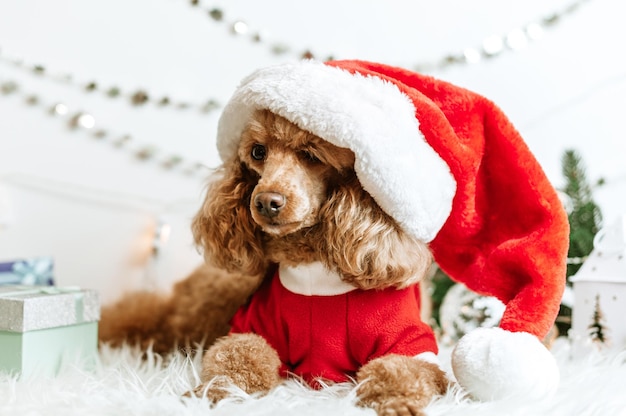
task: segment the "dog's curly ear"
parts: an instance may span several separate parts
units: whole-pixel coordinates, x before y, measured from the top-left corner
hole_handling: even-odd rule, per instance
[[[202,248],[205,260],[209,263],[231,272],[239,272],[254,275],[259,275],[264,273],[268,265],[264,255],[261,234],[251,216],[249,209],[250,196],[258,178],[241,163],[236,157],[229,163],[216,171],[208,188],[204,202],[192,222],[192,230],[196,245]]]
[[[356,177],[336,188],[321,212],[325,248],[327,266],[336,268],[346,281],[364,289],[383,288],[392,286],[401,288],[417,282],[427,273],[432,261],[432,256],[427,245],[405,233],[390,216],[385,213],[362,187]]]

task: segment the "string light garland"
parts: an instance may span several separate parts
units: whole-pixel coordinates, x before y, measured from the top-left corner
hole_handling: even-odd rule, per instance
[[[84,204],[96,206],[100,209],[104,207],[117,211],[122,210],[141,215],[152,219],[153,227],[148,231],[149,239],[138,239],[137,246],[146,248],[144,288],[156,288],[159,280],[157,260],[163,255],[173,231],[173,225],[169,219],[174,216],[187,218],[191,209],[193,212],[197,207],[197,198],[183,198],[175,200],[163,200],[103,189],[55,180],[49,178],[17,173],[0,174],[0,185],[5,184],[43,194],[58,196]],[[6,217],[4,224],[0,216],[0,231],[5,227],[13,226],[15,219]],[[9,208],[10,202],[6,196],[0,194],[4,198],[0,200]]]
[[[591,0],[575,0],[559,11],[551,13],[536,21],[528,23],[521,27],[513,29],[507,33],[499,35],[494,35],[484,38],[480,46],[474,47],[468,47],[459,52],[447,54],[435,62],[425,63],[419,63],[415,65],[414,69],[421,72],[427,72],[437,70],[443,70],[449,67],[468,64],[473,64],[486,59],[491,59],[501,55],[508,51],[515,51],[523,49],[532,42],[539,40],[543,37],[545,30],[551,29],[557,25],[570,15],[577,11],[581,5]]]
[[[101,82],[94,80],[79,82],[73,73],[56,73],[48,70],[47,65],[26,62],[24,58],[7,56],[0,47],[0,63],[10,65],[33,75],[47,78],[77,88],[86,93],[100,93],[112,99],[125,98],[125,102],[134,107],[138,107],[150,104],[163,108],[175,109],[181,111],[194,110],[199,114],[207,114],[221,109],[224,105],[218,99],[213,97],[206,99],[201,103],[193,103],[189,101],[177,99],[169,95],[155,96],[144,89],[139,88],[124,92],[119,86],[104,87]],[[498,56],[508,50],[521,49],[531,42],[541,38],[545,29],[553,27],[578,9],[580,5],[590,0],[575,0],[560,11],[551,14],[535,22],[530,23],[521,28],[515,29],[504,35],[490,36],[484,39],[481,46],[465,48],[462,52],[447,54],[435,62],[417,63],[412,68],[419,72],[431,72],[435,70],[442,70],[453,65],[470,64]],[[242,20],[226,21],[224,9],[217,7],[202,7],[199,0],[187,0],[191,6],[204,11],[211,20],[217,23],[226,25],[232,35],[249,38],[252,42],[267,47],[275,56],[290,55],[303,59],[314,59],[317,57],[308,49],[297,49],[285,42],[269,42],[266,30],[252,30],[249,24]],[[335,59],[333,54],[328,54],[323,60]]]
[[[160,108],[167,109],[173,109],[179,111],[194,111],[198,114],[203,115],[219,110],[224,105],[216,98],[208,98],[200,103],[177,99],[170,95],[154,96],[145,89],[137,88],[132,90],[126,91],[115,85],[106,87],[100,82],[95,80],[85,81],[77,81],[75,75],[71,73],[59,73],[49,70],[47,65],[31,63],[26,62],[24,58],[12,56],[8,56],[0,47],[0,63],[13,66],[32,75],[46,78],[59,83],[79,89],[87,94],[91,94],[100,93],[111,99],[124,99],[124,102],[133,107],[139,107],[151,104]]]
[[[130,152],[136,160],[154,162],[163,168],[169,170],[175,170],[192,177],[200,173],[203,178],[207,175],[208,169],[202,162],[190,161],[177,154],[169,154],[153,144],[139,143],[133,147],[131,143],[135,144],[136,140],[130,134],[122,133],[113,133],[109,130],[104,128],[96,128],[96,119],[91,113],[84,111],[73,111],[63,102],[46,103],[37,95],[26,91],[14,80],[0,79],[0,96],[10,96],[15,95],[20,96],[28,107],[43,110],[49,115],[65,122],[70,129],[82,131],[87,134],[91,133],[92,137],[101,141],[107,141],[116,148]]]
[[[171,225],[166,221],[163,218],[159,218],[155,225],[154,234],[151,244],[151,251],[152,256],[157,257],[169,240],[171,233]]]
[[[240,19],[232,21],[226,20],[224,10],[219,7],[205,7],[201,5],[199,0],[187,0],[191,6],[203,12],[215,23],[225,25],[230,34],[236,36],[249,39],[253,43],[267,47],[273,55],[280,56],[290,55],[302,59],[311,59],[316,58],[312,52],[308,49],[302,50],[297,49],[285,42],[270,42],[268,32],[262,29],[256,30],[252,29],[246,21]],[[333,55],[327,55],[323,60],[329,60],[333,59]]]
[[[419,62],[413,65],[413,69],[419,72],[428,72],[445,69],[449,67],[475,63],[485,59],[490,59],[498,56],[507,51],[514,51],[524,48],[530,43],[540,39],[543,35],[544,31],[558,25],[562,20],[576,11],[584,3],[591,0],[575,0],[559,11],[549,14],[538,20],[512,30],[505,34],[489,36],[485,38],[480,46],[465,48],[459,52],[446,54],[434,62]],[[335,54],[328,54],[322,58],[317,56],[309,49],[296,48],[286,42],[276,42],[269,40],[268,32],[261,29],[254,29],[244,20],[228,21],[225,16],[225,11],[219,7],[206,7],[201,5],[199,0],[187,0],[191,6],[206,13],[210,20],[218,24],[223,24],[232,35],[242,38],[246,38],[256,44],[266,47],[273,55],[280,56],[287,55],[302,59],[315,59],[328,60],[335,59]]]
[[[414,69],[424,72],[445,68],[452,65],[475,63],[485,58],[492,58],[501,54],[507,50],[515,50],[523,47],[531,41],[539,39],[545,29],[554,26],[589,0],[576,0],[558,12],[549,15],[520,29],[516,29],[505,35],[486,37],[480,48],[466,48],[462,53],[445,55],[441,60],[433,63],[417,64]],[[46,65],[25,63],[25,59],[7,56],[0,48],[0,63],[14,66],[31,74],[60,82],[80,89],[86,93],[102,93],[113,99],[126,98],[126,102],[136,107],[150,103],[157,106],[185,110],[194,109],[203,114],[219,110],[223,106],[216,98],[209,98],[202,104],[195,104],[165,96],[157,98],[143,89],[124,91],[115,86],[104,88],[99,81],[77,82],[73,74],[60,74],[49,71]],[[65,121],[73,129],[91,132],[94,138],[111,142],[117,148],[130,150],[129,143],[136,143],[130,134],[120,134],[112,135],[110,131],[96,127],[95,117],[87,112],[70,111],[67,105],[61,102],[45,105],[36,94],[25,94],[14,81],[0,81],[0,95],[21,94],[28,106],[35,108],[45,108],[49,114]],[[292,54],[300,58],[313,59],[316,58],[310,50],[297,50],[284,42],[274,43],[270,42],[264,30],[254,30],[243,20],[227,21],[223,8],[202,6],[199,0],[187,0],[191,6],[204,11],[212,21],[226,25],[231,34],[241,37],[247,37],[255,43],[269,47],[271,52],[276,55]],[[146,143],[136,150],[132,150],[134,157],[143,161],[157,161],[164,169],[173,169],[187,164],[181,171],[191,175],[204,168],[201,163],[195,162],[190,164],[177,154],[164,155],[158,147]],[[331,54],[324,59],[333,59]]]
[[[127,193],[67,182],[31,174],[17,173],[0,174],[0,184],[6,184],[44,194],[48,194],[89,205],[112,208],[116,211],[123,210],[129,212],[143,213],[148,211],[152,217],[161,218],[167,214],[182,214],[186,215],[197,208],[198,201],[197,197],[181,198],[174,200],[154,198]],[[160,220],[154,223],[164,222]]]

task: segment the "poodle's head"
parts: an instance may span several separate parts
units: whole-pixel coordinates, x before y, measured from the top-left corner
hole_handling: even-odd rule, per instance
[[[320,261],[330,269],[338,272],[343,280],[363,289],[406,286],[420,280],[430,264],[431,256],[426,244],[405,233],[389,215],[382,211],[370,195],[363,190],[354,171],[355,154],[349,149],[338,147],[302,129],[285,119],[267,110],[258,110],[253,116],[241,136],[237,154],[223,165],[211,180],[203,205],[193,220],[192,228],[196,242],[203,250],[206,261],[228,270],[263,276],[271,263],[295,265]]]

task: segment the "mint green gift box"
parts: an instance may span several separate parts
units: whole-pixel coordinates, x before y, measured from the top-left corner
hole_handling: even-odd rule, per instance
[[[56,374],[63,363],[90,365],[94,362],[97,352],[98,321],[100,317],[100,306],[97,292],[73,287],[27,286],[0,286],[0,371],[27,377],[35,375],[52,376]]]

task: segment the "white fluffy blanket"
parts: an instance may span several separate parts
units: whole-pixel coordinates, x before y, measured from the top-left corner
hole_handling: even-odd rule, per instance
[[[116,415],[200,415],[204,416],[233,415],[259,416],[264,415],[330,416],[334,415],[351,416],[376,414],[371,410],[355,406],[354,384],[346,383],[315,391],[291,379],[265,397],[250,397],[241,392],[213,407],[205,400],[194,398],[181,398],[182,394],[191,389],[198,383],[200,357],[174,354],[163,358],[149,353],[147,359],[142,359],[139,352],[130,348],[114,349],[102,348],[96,371],[84,371],[69,365],[55,378],[33,378],[21,380],[0,374],[0,414],[9,416],[62,415]],[[472,401],[457,388],[432,403],[426,410],[429,416],[551,415],[626,416],[626,352],[608,355],[593,354],[581,359],[571,359],[567,341],[561,339],[553,349],[561,370],[561,384],[556,396],[537,401],[529,401],[522,397],[497,402],[481,403]],[[449,351],[443,351],[440,356],[445,368],[449,357]]]

